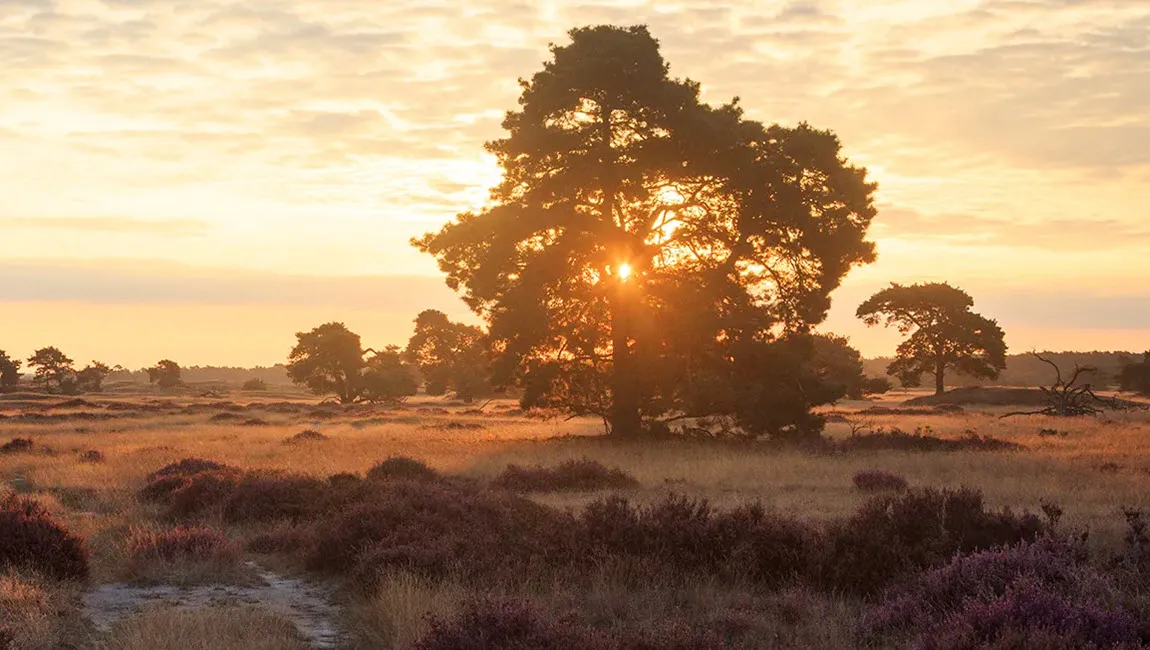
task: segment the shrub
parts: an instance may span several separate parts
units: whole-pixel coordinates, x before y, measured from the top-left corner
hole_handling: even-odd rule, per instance
[[[670,495],[661,502],[645,507],[633,507],[624,498],[612,497],[590,503],[579,518],[578,545],[594,558],[620,557],[647,564],[646,570],[662,571],[666,574],[700,573],[727,579],[746,579],[765,584],[776,584],[806,573],[822,545],[818,529],[798,520],[766,512],[760,505],[744,506],[725,511],[715,510],[705,501]]]
[[[871,470],[863,470],[855,473],[852,480],[856,489],[865,492],[896,491],[906,491],[909,487],[909,482],[903,477],[884,470],[875,469]]]
[[[153,472],[147,476],[147,480],[151,482],[161,478],[177,476],[180,477],[185,477],[205,471],[226,469],[228,466],[211,460],[196,458],[186,458],[173,463]]]
[[[316,526],[316,544],[307,564],[314,570],[351,571],[356,584],[370,592],[382,574],[395,569],[406,569],[426,577],[442,577],[453,570],[465,576],[509,576],[535,562],[557,561],[568,557],[570,548],[562,545],[565,514],[516,496],[451,484],[399,481],[361,485],[356,502],[340,507],[325,507],[331,516]]]
[[[366,473],[366,480],[399,480],[422,481],[433,481],[438,480],[439,476],[437,472],[422,461],[402,456],[392,456],[377,464]]]
[[[856,451],[894,450],[925,452],[944,451],[1016,451],[1025,448],[1019,444],[970,432],[962,438],[952,439],[941,438],[931,435],[929,428],[919,428],[912,434],[897,428],[881,429],[869,433],[852,435],[834,443],[835,449],[845,452]]]
[[[15,496],[10,496],[0,502],[0,567],[32,570],[51,578],[65,580],[70,579],[85,580],[89,572],[88,554],[80,538],[70,533],[56,523],[48,512],[37,501]]]
[[[96,464],[102,463],[106,460],[104,454],[98,450],[89,450],[82,453],[79,457],[80,462]]]
[[[240,424],[243,426],[266,426],[270,424],[269,422],[261,418],[257,417],[252,417],[243,420]]]
[[[319,442],[329,440],[328,436],[323,434],[318,431],[311,429],[307,429],[284,440],[284,444],[294,444],[314,442]]]
[[[0,446],[0,453],[6,454],[30,452],[34,446],[34,442],[30,439],[17,437]]]
[[[229,422],[240,421],[245,419],[242,415],[230,412],[223,412],[212,415],[208,419],[209,422]]]
[[[955,490],[922,489],[873,497],[850,518],[832,524],[828,530],[828,554],[821,569],[822,577],[831,587],[858,593],[868,593],[879,589],[899,574],[940,565],[958,552],[969,552],[1034,540],[1046,528],[1040,519],[1028,512],[1017,516],[1008,510],[989,512],[985,510],[981,492],[966,488]]]
[[[433,619],[426,635],[414,644],[413,650],[565,650],[606,648],[605,644],[598,642],[573,623],[546,615],[527,602],[502,600],[482,600],[468,604],[451,620]]]
[[[263,391],[267,390],[267,384],[262,378],[252,378],[243,383],[241,389],[245,391]]]
[[[254,536],[248,541],[246,548],[253,552],[263,554],[292,553],[309,550],[314,543],[314,535],[309,528],[291,526],[293,527],[282,527],[260,533]]]
[[[523,467],[511,464],[491,482],[493,486],[517,492],[541,492],[586,491],[633,488],[639,485],[638,481],[618,468],[608,468],[596,461],[584,458],[579,460],[569,460],[555,467]]]
[[[223,514],[225,520],[232,523],[249,522],[263,522],[284,519],[298,520],[314,514],[320,506],[325,493],[326,482],[311,477],[273,472],[253,472],[246,475],[236,484],[224,505]]]
[[[214,528],[178,526],[161,532],[133,528],[126,541],[126,550],[134,561],[159,561],[171,563],[216,561],[221,559],[234,560],[238,557],[237,548],[220,530]]]
[[[327,480],[330,486],[338,489],[355,487],[362,483],[363,479],[357,475],[352,473],[342,472],[329,476]]]
[[[863,618],[862,633],[877,644],[884,640],[900,642],[900,647],[951,649],[977,647],[1014,648],[1106,648],[1137,645],[1138,635],[1134,618],[1118,605],[1118,595],[1112,585],[1086,563],[1086,552],[1080,543],[1047,537],[1034,542],[954,557],[948,564],[893,585]]]

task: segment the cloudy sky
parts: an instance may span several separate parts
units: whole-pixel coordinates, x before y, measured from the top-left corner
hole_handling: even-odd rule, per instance
[[[851,273],[826,327],[849,336],[868,356],[892,352],[896,334],[866,329],[852,317],[856,304],[889,281],[950,280],[974,293],[977,309],[1003,323],[1011,349],[1144,349],[1150,347],[1150,10],[1150,0],[444,0],[195,0],[0,0],[0,348],[24,357],[36,346],[55,344],[82,362],[94,357],[137,367],[168,355],[186,364],[270,364],[283,360],[296,332],[334,318],[344,320],[373,346],[406,340],[415,311],[432,306],[463,316],[466,311],[437,277],[433,262],[406,242],[483,200],[499,172],[481,150],[519,94],[515,79],[533,74],[570,27],[592,23],[649,24],[675,74],[702,81],[706,100],[718,103],[738,95],[752,118],[789,125],[804,120],[839,133],[849,157],[879,181],[880,212],[872,232],[879,245],[879,262]]]

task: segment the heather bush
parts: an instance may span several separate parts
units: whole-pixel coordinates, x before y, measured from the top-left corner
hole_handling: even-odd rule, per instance
[[[492,486],[517,492],[547,492],[586,491],[633,488],[639,485],[638,481],[618,468],[609,468],[596,461],[584,458],[579,460],[570,460],[554,467],[522,467],[514,464],[510,465],[492,481]]]
[[[363,486],[358,498],[345,508],[325,508],[332,516],[316,525],[316,544],[308,562],[312,569],[332,571],[351,571],[356,584],[369,592],[384,573],[402,568],[427,577],[441,577],[452,571],[464,576],[507,576],[535,562],[557,561],[569,556],[571,549],[563,544],[565,514],[516,496],[445,483],[418,483],[402,481]]]
[[[362,483],[363,479],[357,475],[352,473],[342,472],[328,476],[327,480],[330,486],[334,488],[347,488],[356,486]]]
[[[831,524],[827,531],[827,553],[820,568],[821,579],[829,587],[857,593],[868,593],[878,590],[899,574],[940,565],[959,552],[969,552],[1033,540],[1046,529],[1041,519],[1029,513],[1017,515],[1008,510],[989,512],[984,507],[981,491],[964,488],[956,490],[923,489],[874,497],[849,518]]]
[[[283,519],[300,520],[316,513],[325,495],[326,482],[312,477],[275,472],[250,472],[241,478],[232,490],[223,508],[223,518],[230,523],[253,522],[265,522]]]
[[[918,428],[912,434],[895,427],[890,430],[882,429],[863,434],[852,435],[834,443],[834,448],[843,452],[889,450],[924,452],[947,451],[1015,451],[1024,449],[1023,445],[989,436],[981,436],[972,432],[960,438],[954,439],[941,438],[934,436],[929,428]]]
[[[102,463],[106,460],[104,454],[98,450],[88,450],[79,455],[79,462],[97,464]]]
[[[177,476],[184,477],[206,471],[228,469],[226,465],[210,460],[198,458],[185,458],[153,472],[147,476],[147,481],[152,482],[158,479]]]
[[[198,562],[222,560],[235,560],[238,556],[238,550],[235,544],[227,539],[223,532],[214,528],[194,526],[178,526],[167,530],[157,531],[133,528],[124,544],[125,551],[135,561],[188,562]]]
[[[87,578],[89,570],[88,554],[80,538],[70,533],[54,521],[50,514],[36,501],[16,496],[10,496],[0,501],[0,568],[9,568],[30,570],[51,578],[64,580],[71,579],[83,580]]]
[[[167,504],[166,517],[172,520],[180,520],[190,517],[203,515],[219,509],[233,493],[241,478],[243,472],[233,469],[222,469],[211,471],[205,471],[186,477],[174,477],[162,478],[146,487],[141,496],[157,497],[152,499]],[[172,488],[167,493],[156,496],[162,486]]]
[[[0,453],[6,454],[30,452],[34,447],[34,442],[30,439],[17,437],[0,446]]]
[[[257,553],[264,554],[294,553],[301,552],[308,553],[313,545],[315,537],[310,527],[292,526],[276,528],[258,533],[249,540],[246,545],[247,550]]]
[[[559,620],[542,612],[527,602],[504,600],[482,600],[468,604],[450,620],[434,618],[426,635],[414,644],[413,650],[592,650],[607,647],[605,643],[592,638],[587,632],[568,620]]]
[[[884,470],[873,469],[871,470],[862,470],[855,473],[852,480],[855,488],[863,492],[904,491],[909,488],[909,483],[904,477]]]
[[[400,456],[392,456],[378,463],[367,472],[366,479],[372,481],[398,480],[419,481],[435,481],[439,479],[439,474],[422,461]]]
[[[323,434],[318,431],[311,429],[307,429],[284,440],[284,444],[298,444],[314,442],[320,442],[329,440],[328,436]]]

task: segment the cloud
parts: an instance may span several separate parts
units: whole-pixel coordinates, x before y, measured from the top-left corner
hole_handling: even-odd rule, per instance
[[[84,231],[106,233],[144,234],[176,237],[201,236],[209,231],[209,222],[202,220],[187,219],[147,220],[133,218],[95,217],[64,218],[56,217],[42,218],[20,217],[0,217],[0,230],[13,229],[69,231]]]
[[[905,239],[940,239],[963,245],[987,245],[1013,249],[1033,248],[1059,252],[1121,249],[1125,248],[1144,249],[1150,246],[1150,226],[1136,219],[1076,219],[1058,218],[1021,220],[962,214],[947,214],[929,217],[910,209],[889,207],[880,208],[875,227],[879,237],[895,237]]]

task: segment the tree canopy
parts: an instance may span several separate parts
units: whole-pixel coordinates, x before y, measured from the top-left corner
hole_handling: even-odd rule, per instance
[[[1150,351],[1145,352],[1141,361],[1130,361],[1122,367],[1119,377],[1119,386],[1122,390],[1136,392],[1150,397]]]
[[[181,381],[182,371],[179,364],[169,359],[160,360],[155,366],[147,369],[149,382],[156,385],[160,388],[166,390],[180,385]]]
[[[430,395],[442,395],[451,390],[460,400],[471,401],[488,387],[488,377],[490,373],[489,351],[486,334],[478,327],[450,321],[444,312],[429,309],[420,313],[415,320],[415,330],[403,354],[417,367],[425,382],[425,391]]]
[[[47,347],[36,350],[28,360],[29,368],[35,368],[32,381],[41,385],[44,390],[60,390],[74,380],[75,371],[73,367],[73,360],[56,347]]]
[[[888,368],[887,373],[899,377],[905,387],[918,385],[922,374],[934,375],[936,395],[945,391],[945,374],[949,369],[970,377],[994,379],[1006,366],[1006,346],[1003,332],[996,322],[971,311],[974,301],[969,294],[946,283],[928,283],[907,285],[894,284],[878,292],[859,306],[856,315],[869,326],[882,325],[895,327],[908,338],[898,346],[895,359]]]
[[[0,390],[18,385],[21,374],[20,370],[22,363],[20,359],[11,359],[5,351],[0,350]]]
[[[374,401],[391,401],[416,393],[416,382],[410,367],[403,363],[398,348],[391,345],[382,352],[363,349],[360,336],[349,330],[343,323],[329,322],[306,332],[296,333],[297,343],[290,352],[287,373],[294,383],[307,386],[316,395],[334,395],[341,404],[348,404],[359,400]],[[369,351],[374,355],[367,361],[364,357]]]
[[[864,238],[875,212],[865,170],[847,164],[834,134],[804,124],[790,128],[747,120],[737,100],[716,108],[701,102],[696,81],[672,78],[657,43],[645,27],[594,26],[572,30],[569,44],[551,46],[551,60],[523,86],[518,109],[508,113],[503,123],[508,135],[487,145],[504,172],[487,208],[461,214],[441,229],[412,242],[436,258],[449,283],[489,325],[496,382],[523,382],[526,400],[602,416],[611,432],[625,436],[644,430],[644,422],[723,408],[715,399],[715,390],[747,379],[747,372],[771,374],[762,364],[780,361],[772,345],[825,319],[830,294],[852,266],[874,260],[873,245]]]

